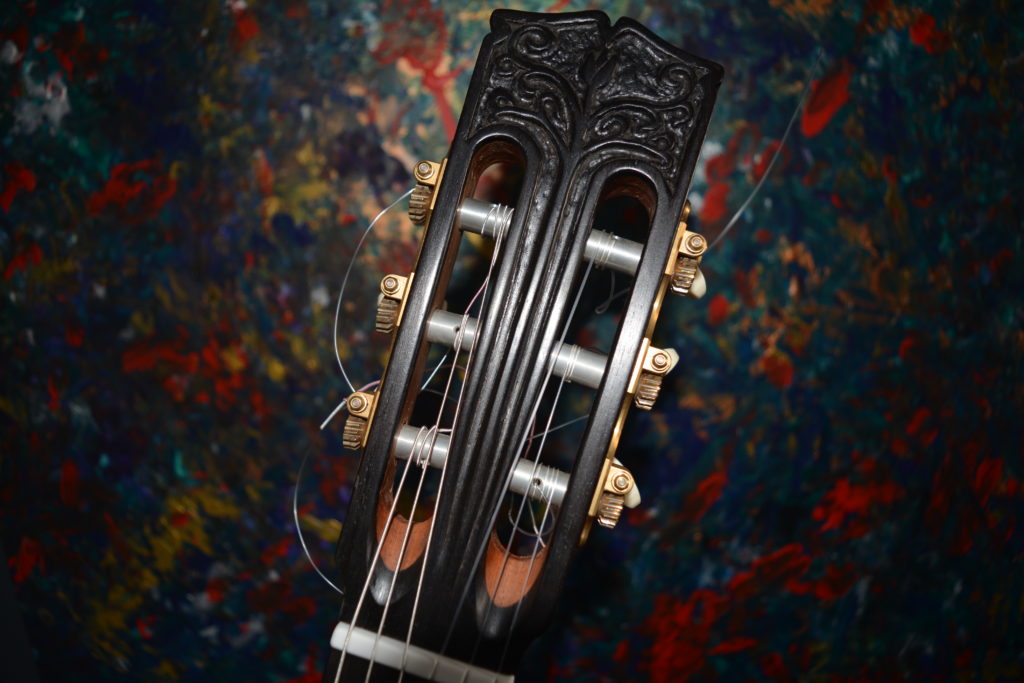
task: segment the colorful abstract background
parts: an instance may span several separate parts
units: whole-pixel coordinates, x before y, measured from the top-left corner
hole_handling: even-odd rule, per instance
[[[704,262],[711,293],[700,301],[675,301],[661,319],[656,341],[680,349],[683,360],[653,413],[632,416],[620,455],[638,478],[645,502],[613,531],[597,531],[579,557],[554,624],[525,661],[520,680],[1021,680],[1024,676],[1024,488],[1024,268],[1022,236],[1024,13],[1021,3],[790,0],[570,2],[521,4],[531,10],[595,9],[638,19],[670,41],[723,64],[727,73],[692,192],[696,229],[713,239],[761,180],[793,114],[796,122],[761,190]],[[0,7],[0,355],[0,533],[14,596],[1,607],[24,624],[42,681],[318,681],[338,598],[306,562],[292,520],[292,494],[301,457],[311,454],[299,496],[299,522],[327,574],[357,459],[340,448],[340,423],[318,428],[347,390],[333,359],[333,297],[367,220],[409,187],[414,160],[444,157],[492,5],[480,3],[279,1],[96,0],[73,2],[11,0]],[[376,284],[382,272],[405,272],[415,256],[416,232],[398,210],[389,215],[359,257],[342,317],[340,351],[357,384],[379,376],[387,341],[370,333]]]

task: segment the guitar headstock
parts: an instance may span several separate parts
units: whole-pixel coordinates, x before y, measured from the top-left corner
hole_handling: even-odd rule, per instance
[[[387,370],[376,392],[357,392],[349,398],[344,444],[363,452],[336,557],[346,596],[325,680],[395,676],[398,670],[429,680],[497,680],[515,669],[522,652],[549,620],[571,559],[595,522],[614,527],[623,507],[639,501],[633,476],[614,456],[629,410],[651,409],[678,354],[650,345],[665,294],[701,295],[704,285],[699,264],[707,242],[686,228],[686,194],[722,76],[721,67],[671,47],[630,19],[612,25],[602,12],[553,15],[496,11],[479,57],[448,159],[418,164],[410,217],[426,225],[414,272],[383,274],[376,328],[393,336]],[[608,296],[593,280],[601,272],[614,272],[625,290],[595,326],[594,303]],[[576,421],[572,440],[558,439],[554,429],[569,412]]]

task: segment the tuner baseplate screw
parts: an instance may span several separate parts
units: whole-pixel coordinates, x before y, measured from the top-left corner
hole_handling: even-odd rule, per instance
[[[354,411],[359,411],[363,409],[365,405],[365,400],[359,395],[352,397],[348,403],[349,408]]]
[[[652,359],[652,364],[655,368],[660,369],[667,367],[669,363],[669,359],[667,354],[661,353],[657,353]]]
[[[383,288],[386,293],[394,293],[398,288],[399,283],[395,277],[391,276],[386,276],[382,282]]]
[[[418,176],[425,180],[430,178],[432,174],[433,170],[431,164],[425,161],[420,161],[416,168],[416,172]]]
[[[694,252],[700,252],[704,248],[705,240],[700,234],[689,234],[687,241],[687,245],[688,249]]]
[[[630,481],[628,477],[624,474],[620,474],[615,477],[612,483],[614,488],[618,491],[623,492],[627,491],[630,485]]]

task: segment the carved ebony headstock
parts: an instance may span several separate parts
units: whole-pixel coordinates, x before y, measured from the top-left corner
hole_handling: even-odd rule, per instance
[[[602,12],[550,15],[496,10],[484,41],[449,157],[443,163],[421,162],[410,214],[426,223],[415,272],[385,276],[377,329],[394,334],[388,367],[377,392],[350,396],[345,444],[364,449],[336,557],[346,596],[325,679],[349,681],[369,678],[441,680],[496,680],[515,671],[524,648],[546,627],[573,555],[595,522],[613,527],[621,508],[637,500],[631,474],[613,458],[630,404],[650,410],[663,376],[677,360],[674,352],[649,345],[665,291],[700,295],[704,283],[698,267],[704,239],[685,229],[686,195],[722,74],[720,66],[671,47],[630,19],[611,24]],[[605,327],[615,330],[595,348],[579,338],[593,312],[590,275],[611,269],[629,288]],[[553,417],[571,394],[573,405],[589,405],[569,447],[548,437]]]

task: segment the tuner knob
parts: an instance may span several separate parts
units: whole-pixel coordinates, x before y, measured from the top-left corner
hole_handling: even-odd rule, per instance
[[[364,418],[352,415],[348,415],[344,425],[342,441],[343,447],[350,450],[360,450],[367,431],[368,421]]]
[[[674,249],[675,257],[666,270],[666,274],[670,276],[670,287],[673,293],[692,298],[701,298],[706,292],[706,283],[699,266],[703,255],[708,247],[707,241],[702,235],[688,230],[686,224],[689,214],[689,203],[687,202],[679,224]]]
[[[429,211],[434,188],[428,185],[422,184],[417,184],[413,190],[409,200],[409,204],[408,213],[411,220],[415,225],[423,225],[426,221],[427,215]]]
[[[405,298],[413,273],[408,277],[401,276],[396,274],[387,274],[381,280],[375,322],[375,331],[387,334],[393,333],[400,321]]]
[[[707,288],[705,279],[699,266],[699,260],[689,257],[679,256],[670,283],[671,290],[676,294],[696,299],[703,297]]]
[[[624,507],[634,508],[641,502],[632,474],[616,459],[610,465],[598,498],[594,518],[599,525],[608,528],[612,528],[616,525],[620,518]]]
[[[679,357],[677,352],[673,348],[661,349],[649,345],[649,341],[645,340],[642,350],[642,360],[639,366],[633,389],[634,405],[638,408],[644,410],[651,410],[659,394],[664,376],[677,364]]]
[[[651,410],[659,395],[662,383],[662,376],[644,371],[640,374],[637,390],[634,396],[634,403],[637,408],[644,410]]]
[[[601,526],[608,528],[614,528],[619,520],[624,506],[624,500],[623,496],[606,492],[602,494],[595,519]]]
[[[349,414],[344,425],[342,441],[343,447],[352,450],[358,450],[364,446],[376,398],[376,394],[364,392],[354,392],[347,398],[346,404]]]
[[[392,333],[397,325],[398,315],[400,306],[399,301],[380,295],[378,299],[377,309],[375,323],[375,328],[377,332],[388,334]]]

